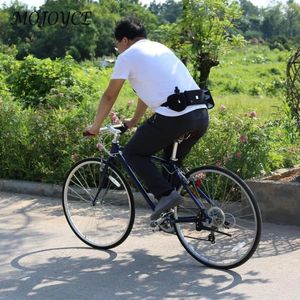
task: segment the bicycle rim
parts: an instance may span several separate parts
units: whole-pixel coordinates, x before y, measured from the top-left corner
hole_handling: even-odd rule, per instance
[[[102,188],[99,192],[99,183],[100,177],[103,171],[104,163],[101,159],[86,159],[79,162],[71,168],[66,178],[63,190],[63,206],[65,215],[70,226],[74,232],[83,242],[95,248],[106,249],[114,247],[122,243],[127,237],[132,229],[134,218],[134,206],[133,197],[130,188],[118,170],[113,166],[109,165],[104,179]]]
[[[258,245],[260,239],[261,229],[261,215],[256,201],[252,192],[242,179],[233,173],[225,169],[211,166],[199,168],[191,171],[187,176],[190,180],[189,188],[192,193],[205,207],[205,211],[210,215],[211,219],[197,223],[212,228],[211,232],[203,229],[196,228],[196,222],[176,223],[175,226],[176,233],[183,246],[195,259],[204,264],[211,267],[223,269],[227,269],[236,267],[244,263],[252,256]],[[176,220],[185,217],[189,217],[198,216],[201,220],[202,216],[200,210],[184,189],[180,188],[179,190],[185,199],[184,204],[176,208],[174,215]],[[210,204],[205,198],[212,199]]]

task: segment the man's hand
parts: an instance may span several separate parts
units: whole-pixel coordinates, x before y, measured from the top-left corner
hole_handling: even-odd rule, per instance
[[[99,129],[97,128],[92,125],[88,126],[83,132],[83,135],[86,136],[94,137],[98,135],[99,133]]]
[[[132,118],[133,119],[127,119],[123,120],[123,122],[128,128],[128,129],[132,128],[136,126],[138,122],[136,119]]]

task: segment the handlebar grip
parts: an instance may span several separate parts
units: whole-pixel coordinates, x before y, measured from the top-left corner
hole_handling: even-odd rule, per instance
[[[128,130],[128,126],[126,124],[120,123],[122,124],[113,125],[114,128],[120,130],[122,134],[126,132]]]

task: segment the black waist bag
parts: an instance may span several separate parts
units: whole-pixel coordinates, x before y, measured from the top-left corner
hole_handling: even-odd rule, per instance
[[[214,102],[210,92],[208,89],[202,89],[187,91],[180,93],[178,88],[176,86],[175,90],[175,94],[168,96],[167,101],[160,106],[163,106],[168,107],[173,110],[178,112],[184,110],[187,106],[194,105],[204,104],[207,105],[207,108],[210,109],[214,107]]]

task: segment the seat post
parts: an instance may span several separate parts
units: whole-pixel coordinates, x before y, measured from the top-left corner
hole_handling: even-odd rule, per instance
[[[178,143],[179,145],[178,141],[175,141],[173,145],[172,155],[170,159],[172,161],[177,161],[178,159],[176,158],[178,146]]]

